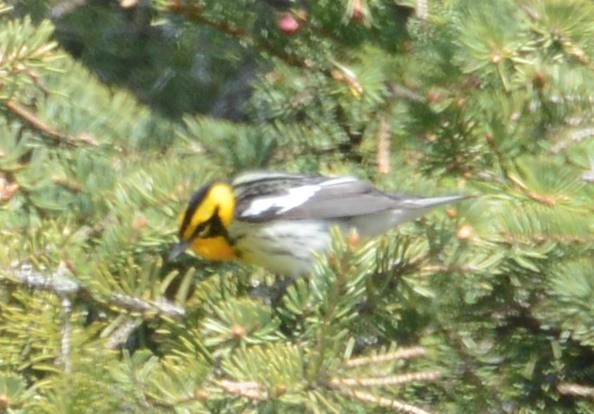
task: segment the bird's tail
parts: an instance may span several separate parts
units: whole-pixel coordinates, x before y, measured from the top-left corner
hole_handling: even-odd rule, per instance
[[[357,217],[353,222],[354,226],[359,230],[362,235],[369,236],[374,236],[383,233],[388,229],[409,221],[412,221],[423,216],[435,207],[469,198],[468,196],[454,195],[456,196],[448,196],[424,198],[409,198],[399,200],[394,209],[372,215]]]

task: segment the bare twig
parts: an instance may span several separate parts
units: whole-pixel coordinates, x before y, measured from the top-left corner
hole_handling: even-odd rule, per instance
[[[421,382],[434,381],[440,378],[441,374],[437,371],[430,371],[426,372],[418,372],[382,377],[360,378],[343,378],[333,379],[329,381],[328,385],[333,388],[352,387],[370,387],[409,384],[415,382]]]
[[[405,348],[389,353],[380,355],[364,357],[354,358],[345,362],[346,367],[351,368],[369,364],[375,364],[399,360],[408,360],[425,356],[427,351],[423,347],[417,346],[415,347]]]
[[[416,16],[421,20],[427,20],[429,17],[429,13],[428,0],[416,0],[415,9]]]
[[[189,19],[189,20],[209,26],[221,32],[229,35],[252,43],[263,50],[267,53],[280,59],[291,66],[298,67],[310,67],[310,62],[288,53],[284,50],[276,47],[262,39],[254,38],[249,31],[224,21],[221,21],[208,18],[203,12],[201,6],[191,5],[187,5],[178,0],[171,1],[170,10]]]
[[[557,385],[557,389],[560,393],[564,395],[568,395],[578,397],[585,397],[589,398],[594,399],[594,387],[575,383],[562,383]]]
[[[171,317],[177,317],[185,315],[185,309],[165,300],[158,302],[144,300],[136,297],[120,294],[114,294],[109,296],[107,300],[110,304],[123,308],[127,310],[144,314],[148,314],[155,313]]]
[[[61,350],[60,361],[66,374],[70,374],[72,371],[72,361],[71,357],[72,333],[73,331],[71,318],[72,314],[72,301],[66,296],[62,296],[62,327]]]
[[[264,400],[268,399],[268,394],[265,389],[262,385],[258,383],[253,381],[247,382],[238,382],[226,380],[221,380],[216,383],[222,388],[222,389],[229,393],[243,397],[253,400]]]
[[[73,295],[78,293],[81,288],[79,282],[66,276],[64,271],[57,271],[49,277],[38,271],[34,270],[32,265],[28,264],[16,264],[9,268],[0,269],[0,280],[9,281],[25,285],[30,288],[47,291],[62,297],[66,295]]]
[[[389,92],[393,98],[400,99],[405,99],[405,100],[417,103],[422,103],[426,101],[425,97],[410,89],[401,84],[397,84],[393,82],[387,82],[386,87]]]
[[[55,294],[61,298],[62,308],[62,327],[61,350],[59,360],[67,374],[72,371],[71,351],[72,335],[72,298],[79,296],[93,298],[97,296],[78,281],[68,275],[68,270],[66,266],[61,266],[49,276],[35,270],[28,264],[16,264],[9,268],[0,268],[0,281],[11,282]],[[149,301],[121,294],[111,294],[105,299],[96,301],[97,305],[110,309],[115,306],[132,313],[140,313],[138,317],[130,318],[114,332],[106,342],[107,347],[111,349],[123,344],[134,330],[141,324],[144,319],[152,318],[156,315],[172,318],[176,318],[185,315],[185,309],[165,300],[159,301]]]
[[[570,134],[568,138],[560,142],[555,145],[551,149],[553,153],[558,153],[562,151],[572,144],[575,143],[580,142],[585,139],[589,138],[594,137],[594,128],[585,128]]]
[[[587,171],[582,174],[581,177],[584,181],[591,183],[594,183],[594,162],[590,161],[591,162],[591,166],[590,170]]]
[[[37,289],[47,291],[57,295],[62,298],[67,296],[71,297],[77,295],[85,294],[90,297],[97,296],[90,291],[77,280],[67,275],[65,270],[59,269],[49,276],[33,269],[33,266],[26,264],[22,264],[7,268],[0,268],[0,281],[12,282],[25,285],[33,289]],[[185,314],[185,309],[165,300],[161,301],[149,301],[121,294],[112,294],[102,301],[97,301],[99,305],[102,305],[109,308],[115,306],[131,312],[136,312],[149,317],[157,315],[168,317],[179,317]]]
[[[125,343],[133,332],[141,325],[143,321],[141,318],[137,318],[127,317],[123,324],[110,335],[106,342],[107,347],[110,349],[114,349],[120,346]]]
[[[429,414],[431,413],[413,405],[407,404],[400,401],[378,396],[369,393],[353,390],[346,389],[342,390],[344,394],[363,402],[373,403],[382,407],[395,409],[397,411],[409,414]]]
[[[378,143],[377,146],[377,161],[378,171],[382,174],[389,174],[391,169],[390,160],[391,149],[390,132],[390,126],[386,118],[386,116],[382,116],[379,122],[379,126],[377,134]]]
[[[64,144],[72,146],[81,144],[94,145],[98,145],[98,143],[86,136],[80,139],[76,139],[65,134],[59,132],[42,120],[33,112],[18,102],[13,100],[9,100],[4,103],[8,109],[32,128],[40,132],[44,136],[48,137],[53,140],[54,143],[59,144]]]

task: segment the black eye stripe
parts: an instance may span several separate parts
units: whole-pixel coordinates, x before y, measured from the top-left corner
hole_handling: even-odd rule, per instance
[[[227,238],[228,236],[227,230],[224,226],[218,213],[219,209],[217,206],[209,219],[204,222],[199,224],[191,235],[191,239],[194,239],[198,237],[205,238],[212,238],[220,236]],[[209,229],[204,235],[200,236],[204,229]]]
[[[214,183],[215,182],[211,182],[197,190],[192,196],[188,204],[182,223],[180,227],[179,234],[180,238],[183,238],[183,235],[190,224],[191,220],[197,209],[207,196]],[[200,224],[193,233],[192,238],[197,234],[197,230],[202,226]]]
[[[228,239],[228,234],[227,230],[223,224],[220,217],[218,213],[219,208],[217,207],[214,212],[213,215],[209,220],[210,224],[210,229],[209,234],[211,237],[222,236]]]
[[[200,233],[205,229],[208,224],[209,226],[209,221],[202,223],[197,226],[196,227],[190,238],[192,240],[198,237],[199,237]]]

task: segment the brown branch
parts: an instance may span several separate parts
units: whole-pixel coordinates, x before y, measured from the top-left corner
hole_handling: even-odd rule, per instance
[[[370,364],[376,364],[400,360],[408,360],[425,356],[427,351],[422,347],[416,346],[413,347],[401,349],[394,352],[373,356],[354,358],[346,361],[345,366],[348,368],[352,368]]]
[[[305,60],[290,54],[283,50],[277,48],[262,39],[254,38],[249,31],[242,28],[226,22],[207,18],[202,11],[201,6],[182,4],[181,0],[172,0],[170,4],[170,11],[187,18],[192,21],[206,25],[211,27],[222,33],[249,41],[266,52],[282,60],[291,66],[305,68],[311,68],[311,64]]]
[[[532,243],[552,242],[567,243],[594,243],[594,236],[586,235],[573,235],[551,234],[539,233],[523,234],[513,233],[505,231],[501,231],[497,233],[502,239],[505,242],[512,244],[528,245]]]
[[[74,146],[82,143],[90,145],[99,145],[96,141],[87,137],[76,139],[69,136],[58,131],[39,118],[36,114],[18,102],[11,99],[6,101],[5,106],[13,113],[33,129],[38,131],[43,135],[53,140],[54,144],[64,144]]]
[[[399,401],[379,396],[364,392],[351,390],[341,390],[344,394],[363,402],[371,403],[387,408],[392,408],[399,412],[403,412],[409,414],[429,414],[431,413],[413,405],[404,403]]]
[[[382,377],[360,378],[338,378],[330,380],[328,384],[331,388],[368,387],[386,386],[408,384],[416,382],[423,382],[434,381],[440,378],[441,374],[437,371],[429,371],[427,372],[416,372]]]
[[[231,394],[258,401],[268,399],[268,394],[262,385],[256,382],[237,382],[226,380],[217,381],[217,385],[227,392]]]
[[[390,159],[391,151],[390,130],[390,126],[387,120],[385,115],[380,118],[379,122],[379,126],[377,134],[377,138],[378,142],[377,147],[377,164],[379,173],[385,175],[390,173],[391,169]]]

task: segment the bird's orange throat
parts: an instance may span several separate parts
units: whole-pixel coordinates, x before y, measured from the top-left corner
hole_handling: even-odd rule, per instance
[[[226,238],[222,236],[204,239],[196,238],[192,243],[190,249],[205,259],[209,260],[218,261],[233,260],[237,258],[235,251]]]

